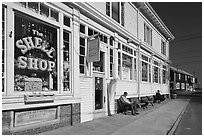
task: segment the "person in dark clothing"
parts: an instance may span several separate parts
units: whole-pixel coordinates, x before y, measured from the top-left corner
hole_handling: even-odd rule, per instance
[[[123,104],[123,105],[127,106],[131,108],[131,111],[132,115],[135,115],[140,113],[136,113],[137,109],[136,110],[137,106],[137,103],[135,102],[130,102],[127,98],[126,96],[129,94],[126,92],[125,91],[123,95],[120,95],[122,96],[118,99],[120,99]]]
[[[159,103],[162,103],[165,99],[165,97],[164,96],[160,94],[160,90],[157,90],[157,92],[155,96],[155,101],[154,101],[155,103],[158,99]]]

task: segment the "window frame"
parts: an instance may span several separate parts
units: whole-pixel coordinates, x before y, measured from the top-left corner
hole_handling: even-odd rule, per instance
[[[150,83],[151,83],[152,79],[150,78],[152,78],[152,74],[151,67],[152,69],[151,65],[152,67],[151,62],[151,58],[147,55],[143,53],[142,52],[140,57],[141,67],[141,82]],[[142,71],[143,67],[142,69],[142,63],[146,63],[147,65],[147,79],[148,80],[144,81],[142,75]]]
[[[144,23],[144,42],[145,42],[151,46],[152,46],[152,30],[150,26],[148,25],[146,24],[148,23]]]
[[[119,23],[120,25],[124,27],[125,25],[125,2],[106,2],[106,15],[110,17],[115,21]],[[117,20],[113,18],[113,9],[114,11],[113,7],[113,3],[118,4],[118,13],[117,13],[118,15],[118,19]]]
[[[3,95],[7,93],[7,92],[6,88],[7,90],[6,83],[7,83],[6,80],[7,69],[6,68],[7,63],[6,56],[7,48],[6,50],[7,41],[6,43],[7,39],[6,34],[7,24],[6,26],[7,22],[6,24],[7,20],[7,7],[3,5],[2,6],[2,32],[3,30],[2,35],[2,58],[1,63],[2,61],[2,69],[1,67],[2,71],[2,93]]]
[[[121,80],[130,81],[137,81],[137,71],[135,76],[135,66],[136,68],[136,72],[137,70],[137,57],[138,56],[134,55],[134,49],[128,45],[122,42],[119,42],[118,40],[118,75]],[[124,75],[122,71],[123,71],[123,55],[128,56],[130,59],[131,57],[131,66],[129,79],[125,80],[123,75]],[[134,61],[134,60],[136,60],[136,65]],[[119,56],[120,53],[120,58]],[[120,63],[119,61],[120,59]]]

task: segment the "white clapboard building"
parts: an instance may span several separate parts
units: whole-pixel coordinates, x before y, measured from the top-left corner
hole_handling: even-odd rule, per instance
[[[115,101],[124,91],[128,92],[128,98],[134,98],[154,95],[158,89],[161,93],[168,96],[170,92],[169,87],[169,43],[174,37],[148,2],[55,2],[2,2],[2,89],[2,134],[34,134],[63,126],[70,125],[92,120],[96,118],[105,116],[116,113],[116,106]]]

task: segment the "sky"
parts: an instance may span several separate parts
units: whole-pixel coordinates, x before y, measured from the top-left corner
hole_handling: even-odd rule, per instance
[[[181,69],[195,76],[202,85],[202,2],[150,2],[150,4],[165,24],[175,37],[175,40],[171,41],[170,44],[170,59],[173,63],[171,65],[179,69]]]

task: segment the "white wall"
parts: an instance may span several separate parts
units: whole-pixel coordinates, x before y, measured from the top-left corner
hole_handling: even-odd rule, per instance
[[[106,2],[87,2],[91,5],[96,9],[104,14],[106,14]]]
[[[93,85],[92,78],[88,78],[82,77],[80,79],[80,87],[81,103],[81,122],[83,122],[93,120],[93,105],[94,107],[93,100]]]
[[[135,36],[137,36],[137,12],[129,3],[125,3],[125,27],[129,32]]]
[[[123,92],[126,92],[124,91],[128,92],[128,95],[131,96],[137,96],[138,94],[138,83],[136,82],[129,81],[119,80],[116,85],[116,96],[119,96],[123,94]]]

